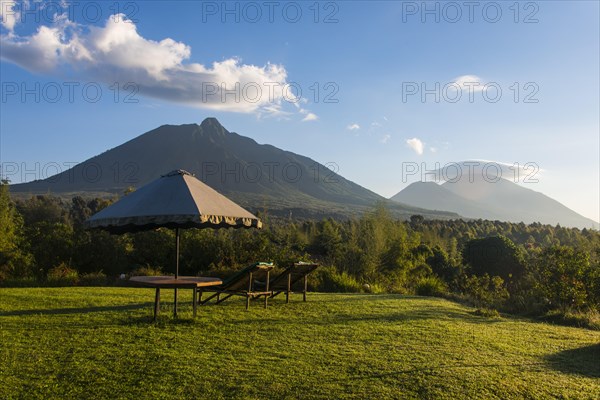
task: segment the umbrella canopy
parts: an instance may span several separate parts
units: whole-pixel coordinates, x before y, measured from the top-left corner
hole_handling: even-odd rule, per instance
[[[100,229],[115,233],[135,232],[163,227],[176,229],[176,239],[175,279],[179,278],[179,228],[243,228],[262,228],[262,222],[255,216],[183,170],[175,170],[144,186],[94,215],[87,220],[84,225],[88,229]],[[177,289],[175,289],[174,300],[174,315],[177,316]]]
[[[100,229],[115,233],[135,232],[163,227],[176,229],[176,244],[175,277],[179,277],[179,228],[243,228],[262,228],[262,222],[255,216],[194,177],[188,172],[181,170],[177,170],[169,173],[137,190],[89,218],[84,225],[87,229]]]
[[[85,222],[85,227],[89,229],[102,229],[114,233],[134,232],[153,229],[160,227],[175,228],[220,228],[224,227],[237,228],[262,228],[262,223],[257,217],[183,170],[175,170],[144,186],[94,215]]]

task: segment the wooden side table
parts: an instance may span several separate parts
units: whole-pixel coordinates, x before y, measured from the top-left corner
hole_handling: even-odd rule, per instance
[[[160,288],[175,289],[184,288],[193,289],[193,316],[196,317],[197,311],[197,303],[195,298],[195,294],[198,287],[214,286],[222,284],[221,279],[208,277],[181,276],[177,278],[170,276],[134,276],[129,279],[129,282],[131,282],[136,286],[155,288],[154,321],[156,321],[159,312],[160,300]],[[177,306],[175,302],[174,307],[174,317],[177,317]]]

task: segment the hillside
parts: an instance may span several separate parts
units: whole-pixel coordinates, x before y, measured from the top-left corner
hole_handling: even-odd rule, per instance
[[[268,210],[274,214],[304,216],[349,216],[369,210],[376,202],[387,201],[383,197],[332,172],[321,164],[307,157],[264,144],[259,144],[250,138],[228,131],[214,118],[207,118],[199,125],[165,125],[137,137],[115,148],[105,152],[53,177],[28,183],[12,185],[11,192],[17,196],[48,193],[66,196],[81,194],[90,196],[120,194],[129,187],[140,187],[168,172],[177,169],[187,170],[204,182],[247,208]],[[458,215],[445,212],[431,212],[421,208],[390,203],[390,207],[396,215],[407,217],[413,214],[421,214],[437,218],[450,218]]]

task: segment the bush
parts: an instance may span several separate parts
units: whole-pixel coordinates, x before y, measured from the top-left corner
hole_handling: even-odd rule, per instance
[[[317,285],[316,290],[324,292],[357,293],[364,291],[362,285],[352,276],[345,272],[338,273],[332,266],[327,268],[319,268],[315,274],[316,276]]]
[[[464,292],[477,307],[490,308],[500,308],[509,297],[508,291],[504,285],[504,281],[501,277],[497,276],[490,277],[487,273],[480,277],[474,275],[467,277],[464,283]]]
[[[553,246],[542,251],[535,261],[534,265],[537,270],[537,279],[536,286],[550,302],[552,308],[561,309],[566,309],[572,308],[584,310],[591,304],[595,303],[596,294],[594,288],[593,267],[590,261],[590,255],[582,250],[564,246]]]
[[[514,277],[520,277],[524,270],[524,258],[521,252],[511,240],[504,236],[500,235],[479,239],[473,239],[467,242],[462,252],[463,261],[470,266],[472,272],[478,276],[483,276],[487,274],[491,276],[499,276],[505,281],[509,281]]]
[[[61,264],[49,270],[47,274],[47,284],[50,286],[73,286],[77,285],[79,280],[78,273],[76,270],[71,268],[64,263]]]
[[[542,320],[553,323],[592,329],[596,330],[600,330],[600,311],[591,309],[586,311],[582,311],[571,309],[564,310],[554,310],[550,311],[543,316]]]
[[[147,266],[142,266],[138,267],[132,271],[131,270],[130,276],[159,276],[163,275],[163,273],[161,267],[153,267],[149,265],[145,265]]]
[[[537,296],[538,293],[533,290],[523,292],[523,291],[511,295],[504,305],[504,311],[521,314],[522,315],[542,315],[549,307],[549,301],[542,296]]]
[[[0,287],[24,288],[29,287],[39,287],[40,285],[39,281],[33,277],[27,277],[25,278],[8,278],[4,280],[0,281]]]
[[[429,277],[421,278],[418,282],[415,288],[415,293],[421,296],[441,297],[447,293],[447,286],[444,281],[434,275]]]
[[[366,283],[361,286],[363,286],[363,290],[367,293],[378,294],[386,293],[386,289],[381,285],[377,283],[372,283],[370,284]]]
[[[82,286],[105,286],[107,283],[107,276],[102,272],[95,272],[93,273],[82,274],[79,280],[79,284]]]

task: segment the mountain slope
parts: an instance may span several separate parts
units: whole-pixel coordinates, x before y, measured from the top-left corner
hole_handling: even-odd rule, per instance
[[[441,185],[431,182],[417,182],[409,185],[390,199],[414,206],[455,212],[466,217],[529,223],[537,222],[554,225],[559,224],[565,226],[584,228],[598,228],[598,223],[579,214],[553,199],[543,194],[528,188],[523,187],[505,179],[501,179],[496,182],[489,182],[481,178],[471,180],[462,178],[454,182],[448,181]]]
[[[462,179],[454,183],[447,182],[443,184],[444,187],[463,197],[484,205],[491,211],[498,215],[498,219],[512,221],[522,221],[526,223],[537,222],[545,223],[554,225],[559,224],[566,226],[585,228],[598,228],[598,223],[577,213],[555,200],[544,194],[519,185],[503,178],[494,183],[483,180],[477,180],[472,184]]]
[[[130,186],[137,188],[174,169],[185,169],[213,188],[246,207],[299,212],[309,209],[321,214],[349,214],[372,207],[377,201],[386,201],[382,197],[332,172],[324,166],[309,158],[268,145],[261,145],[250,138],[228,132],[215,118],[206,118],[201,125],[193,124],[176,126],[165,125],[137,137],[117,147],[92,158],[62,173],[44,180],[10,186],[12,193],[96,194],[121,193]],[[432,212],[414,207],[392,203],[392,209],[396,214],[409,215],[417,213],[443,218],[453,217],[447,213]]]
[[[433,182],[414,182],[389,199],[391,200],[410,205],[417,205],[426,209],[450,211],[469,218],[482,218],[494,220],[499,218],[499,215],[488,209],[483,205],[465,198],[444,187]]]

